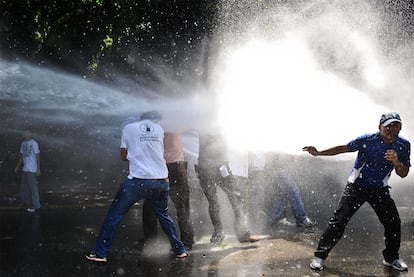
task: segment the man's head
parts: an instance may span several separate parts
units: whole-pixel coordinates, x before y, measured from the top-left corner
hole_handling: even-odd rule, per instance
[[[386,143],[392,143],[396,140],[401,129],[402,123],[402,122],[401,118],[399,114],[395,112],[390,112],[392,113],[386,113],[382,115],[380,121],[379,125],[379,129],[381,133],[382,140]]]
[[[390,124],[394,122],[397,122],[402,123],[401,118],[399,114],[395,112],[390,112],[392,113],[386,113],[382,115],[380,121],[380,125],[386,127]]]
[[[141,120],[147,119],[152,121],[158,123],[162,118],[161,114],[157,111],[148,111],[141,114],[140,119]]]
[[[32,138],[32,134],[30,130],[25,130],[22,135],[23,139],[26,140],[30,140]]]

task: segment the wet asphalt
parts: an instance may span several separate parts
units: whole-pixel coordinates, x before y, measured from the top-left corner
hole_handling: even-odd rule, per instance
[[[261,240],[254,243],[239,243],[233,235],[231,224],[227,224],[225,240],[219,245],[210,245],[211,224],[205,214],[199,213],[194,210],[192,215],[196,236],[196,243],[188,258],[182,260],[173,258],[170,253],[170,248],[162,231],[156,241],[143,243],[141,204],[137,203],[129,212],[121,223],[108,258],[108,263],[103,265],[87,261],[84,257],[92,248],[101,224],[111,201],[111,193],[91,197],[86,194],[80,194],[78,189],[78,193],[59,193],[45,192],[42,196],[43,207],[33,214],[26,211],[20,206],[17,197],[3,197],[0,202],[0,276],[149,276],[153,277],[166,276],[216,277],[221,276],[337,276],[345,277],[362,276],[414,276],[414,221],[412,207],[399,207],[402,220],[402,239],[400,255],[409,264],[409,271],[402,273],[382,266],[383,230],[371,209],[363,206],[350,222],[343,237],[326,261],[326,266],[324,272],[316,272],[309,269],[309,263],[320,235],[327,222],[324,218],[315,228],[307,229],[290,226],[275,226],[271,229],[263,229],[258,222],[252,224],[252,233],[261,236]],[[193,202],[193,208],[198,206]]]
[[[414,210],[411,206],[413,194],[409,186],[393,190],[402,221],[402,237],[400,255],[408,264],[408,272],[402,273],[382,266],[383,228],[371,208],[365,204],[354,216],[349,223],[343,237],[328,257],[323,273],[312,271],[309,267],[309,263],[317,244],[318,239],[326,225],[342,190],[341,186],[321,186],[309,179],[302,189],[304,201],[309,215],[318,221],[318,225],[310,229],[299,228],[295,226],[274,226],[270,228],[264,228],[264,213],[254,204],[262,202],[263,193],[256,188],[246,190],[245,197],[251,233],[260,237],[259,241],[252,243],[239,243],[234,236],[232,211],[223,193],[218,192],[222,204],[221,211],[226,237],[220,245],[213,245],[208,241],[213,231],[208,214],[207,201],[192,176],[190,205],[196,243],[193,247],[188,258],[182,260],[172,257],[166,237],[160,229],[157,241],[143,242],[141,203],[137,203],[126,215],[117,231],[107,264],[99,264],[87,261],[84,257],[92,248],[107,210],[118,187],[113,185],[106,186],[72,182],[66,184],[44,183],[40,185],[42,208],[33,214],[25,211],[19,201],[19,184],[0,184],[0,277],[19,276],[56,276],[60,277],[73,276],[141,276],[159,277],[164,276],[213,277],[234,276],[238,277],[271,276],[328,276],[348,277],[365,276],[414,276]],[[175,219],[174,208],[170,204],[170,213]]]

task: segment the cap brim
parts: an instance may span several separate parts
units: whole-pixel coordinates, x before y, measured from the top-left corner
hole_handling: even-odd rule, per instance
[[[390,119],[389,119],[382,123],[382,126],[386,127],[387,126],[393,122],[397,122],[401,123],[401,120],[393,118],[392,118]]]

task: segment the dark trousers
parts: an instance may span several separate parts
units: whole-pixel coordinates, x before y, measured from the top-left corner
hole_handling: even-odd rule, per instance
[[[356,211],[367,201],[373,209],[384,227],[385,248],[383,252],[384,259],[389,262],[399,258],[399,253],[401,233],[401,223],[398,211],[394,202],[390,195],[388,187],[377,189],[362,188],[352,184],[347,184],[343,193],[342,197],[336,210],[320,240],[314,256],[324,259],[326,259],[329,253],[337,243],[344,233],[345,227]]]
[[[169,195],[176,209],[177,219],[180,232],[180,238],[186,247],[191,247],[194,243],[194,235],[192,223],[190,215],[190,193],[187,174],[187,162],[183,161],[172,163],[167,164],[169,175],[169,182],[170,188]],[[143,229],[145,238],[149,239],[157,237],[157,219],[154,212],[145,200],[144,202],[143,211]]]
[[[235,177],[231,175],[224,177],[220,176],[219,166],[203,166],[198,165],[198,174],[200,185],[209,203],[209,213],[214,229],[214,234],[219,234],[223,232],[223,227],[220,215],[220,206],[217,193],[217,186],[219,186],[224,192],[228,198],[234,212],[235,218],[235,228],[236,234],[239,240],[242,240],[250,236],[248,230],[246,222],[246,216],[243,209],[243,196],[241,193],[240,187]]]

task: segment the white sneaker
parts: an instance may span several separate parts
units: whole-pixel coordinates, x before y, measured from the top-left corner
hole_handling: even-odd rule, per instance
[[[408,267],[406,263],[401,259],[397,259],[391,262],[387,262],[386,260],[383,260],[383,264],[386,266],[394,268],[395,270],[402,271],[407,271],[408,269]]]
[[[94,253],[91,253],[87,255],[86,254],[85,258],[91,261],[105,263],[107,262],[107,258],[105,257],[101,257]]]
[[[324,260],[318,257],[314,257],[314,259],[313,257],[310,264],[310,268],[314,270],[319,270],[319,271],[323,270],[323,268]]]
[[[286,226],[292,226],[296,225],[294,223],[289,221],[285,218],[283,218],[277,221],[278,226],[279,225]]]

